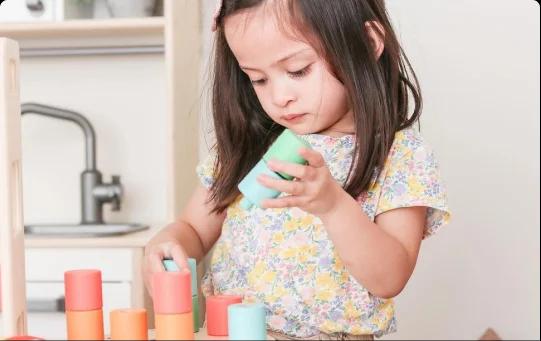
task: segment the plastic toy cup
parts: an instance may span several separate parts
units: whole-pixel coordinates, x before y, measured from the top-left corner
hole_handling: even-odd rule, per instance
[[[267,162],[272,159],[276,159],[281,161],[299,164],[307,164],[306,160],[298,154],[298,150],[301,148],[311,149],[310,144],[296,135],[288,129],[285,129],[270,147],[263,157],[263,159]],[[292,181],[293,177],[283,172],[279,172],[279,175],[285,179]]]
[[[218,295],[214,296],[208,296],[206,299],[207,333],[211,336],[228,336],[228,306],[232,304],[242,303],[242,297],[234,295]]]
[[[241,208],[248,209],[254,205],[260,207],[263,200],[277,197],[282,193],[258,183],[257,179],[260,175],[264,174],[277,179],[293,180],[293,177],[283,172],[273,172],[266,163],[272,159],[276,159],[285,162],[300,164],[307,164],[306,160],[297,153],[300,148],[311,148],[310,144],[306,141],[297,136],[286,128],[278,137],[263,156],[263,157],[249,172],[238,185],[239,190],[244,196],[241,202]]]
[[[228,306],[228,322],[229,340],[267,340],[265,306],[260,303],[253,303],[251,304],[233,304]]]
[[[147,313],[145,309],[132,308],[128,309],[115,309],[110,312],[111,334],[111,340],[148,340]]]
[[[244,197],[241,202],[241,206],[245,209],[249,209],[253,205],[260,207],[263,200],[270,198],[275,198],[279,196],[281,192],[275,190],[270,188],[266,187],[257,181],[258,175],[264,174],[277,179],[282,179],[279,175],[268,168],[264,160],[260,160],[256,165],[244,178],[238,185],[239,190],[243,193]]]

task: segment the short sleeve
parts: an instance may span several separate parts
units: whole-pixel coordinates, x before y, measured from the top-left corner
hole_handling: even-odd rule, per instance
[[[448,206],[446,189],[441,178],[438,164],[432,150],[426,146],[421,144],[403,153],[395,160],[390,160],[381,188],[381,193],[377,207],[376,215],[392,209],[403,207],[423,206],[427,207],[426,223],[423,238],[429,237],[450,221],[450,212]]]
[[[196,167],[196,173],[199,178],[201,183],[205,188],[210,189],[215,180],[215,171],[216,155],[215,153],[211,153],[199,163]]]

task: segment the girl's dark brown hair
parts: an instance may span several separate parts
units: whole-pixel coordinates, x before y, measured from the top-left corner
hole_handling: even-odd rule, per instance
[[[274,0],[272,5],[281,4],[277,8],[285,27],[291,29],[310,42],[326,61],[336,76],[345,86],[354,117],[356,138],[355,155],[345,188],[354,198],[370,188],[372,178],[382,169],[396,132],[412,125],[420,116],[422,101],[418,81],[412,68],[400,45],[389,20],[383,0]],[[271,120],[264,111],[258,100],[249,78],[243,73],[227,43],[223,27],[224,18],[239,11],[262,5],[267,0],[225,0],[218,16],[215,46],[212,103],[216,142],[215,181],[211,188],[211,200],[214,204],[214,212],[221,212],[240,195],[237,185],[256,163],[284,128]],[[384,42],[384,51],[377,59],[364,23],[373,21],[378,22],[383,31],[376,31]],[[408,89],[413,99],[413,113],[408,115],[409,96]]]

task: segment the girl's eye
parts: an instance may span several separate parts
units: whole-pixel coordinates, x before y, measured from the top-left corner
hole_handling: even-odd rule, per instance
[[[295,78],[301,78],[307,75],[311,70],[311,64],[298,71],[289,71],[287,72],[290,77]],[[255,86],[260,86],[265,84],[266,83],[266,79],[260,79],[256,80],[251,80],[251,83]]]
[[[302,69],[297,71],[288,72],[289,75],[294,78],[300,78],[305,76],[310,72],[311,64]]]
[[[254,85],[262,85],[264,84],[266,80],[264,79],[261,79],[257,80],[251,80],[251,83]]]

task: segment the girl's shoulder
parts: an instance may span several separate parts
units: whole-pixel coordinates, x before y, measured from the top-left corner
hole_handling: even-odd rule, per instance
[[[370,190],[361,199],[366,201],[365,205],[372,204],[372,211],[373,217],[384,212],[400,207],[421,206],[427,207],[427,213],[426,224],[423,239],[433,234],[441,227],[447,224],[450,220],[450,211],[448,205],[446,186],[440,173],[439,166],[433,150],[415,126],[406,128],[396,132],[393,143],[384,166]]]
[[[214,149],[209,151],[208,155],[201,160],[196,167],[196,173],[204,187],[210,189],[215,180],[215,172],[217,157],[216,151]]]
[[[394,140],[388,154],[382,170],[379,174],[380,178],[392,174],[405,174],[413,172],[417,172],[422,169],[427,174],[434,174],[439,171],[439,165],[433,149],[420,132],[416,126],[410,126],[395,133]]]
[[[430,151],[430,148],[421,134],[417,128],[413,126],[410,126],[395,133],[394,141],[389,152],[389,159],[398,160],[416,153],[422,151]]]

